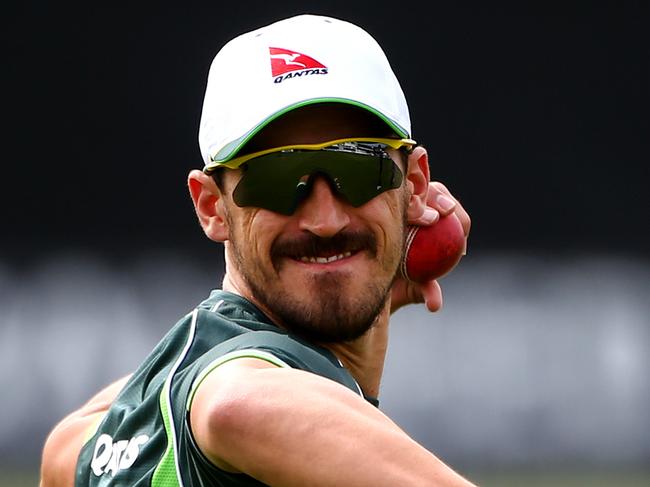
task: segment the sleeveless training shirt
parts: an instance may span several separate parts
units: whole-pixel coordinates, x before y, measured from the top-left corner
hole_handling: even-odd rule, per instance
[[[189,423],[189,407],[194,389],[209,372],[224,362],[241,357],[260,358],[281,367],[290,367],[311,372],[335,381],[362,395],[360,388],[349,373],[332,353],[325,349],[308,343],[278,328],[259,309],[242,297],[217,289],[203,302],[174,326],[139,367],[119,394],[95,433],[84,445],[78,459],[75,486],[149,486],[153,487],[200,486],[259,486],[263,484],[250,476],[225,472],[212,464],[200,451],[194,441]],[[376,406],[376,399],[366,398]]]

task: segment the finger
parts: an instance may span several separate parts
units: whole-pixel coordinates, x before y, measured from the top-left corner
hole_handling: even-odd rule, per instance
[[[424,208],[424,209],[422,214],[417,218],[410,218],[407,222],[411,225],[429,226],[433,224],[440,219],[440,213],[435,209],[428,206]]]
[[[443,302],[442,291],[441,287],[437,281],[433,280],[426,283],[422,284],[420,290],[427,308],[430,312],[434,312],[439,311],[442,307]]]
[[[471,226],[471,219],[469,215],[462,205],[458,203],[455,209],[455,213],[462,225],[465,237],[467,237],[469,234]]]
[[[431,204],[435,204],[435,201],[443,197],[449,198],[453,200],[455,204],[453,208],[453,211],[459,219],[463,228],[464,233],[466,237],[469,235],[471,224],[471,219],[468,213],[459,201],[451,193],[443,183],[439,182],[432,182],[430,185],[430,189],[429,194],[432,195],[432,200],[435,200]],[[437,205],[434,206],[441,212],[442,215],[446,215],[452,212],[450,211],[446,213]]]
[[[431,184],[429,183],[427,194],[426,204],[425,204],[422,212],[419,216],[415,217],[409,217],[408,221],[408,225],[429,226],[433,224],[438,221],[440,217],[440,213],[430,203],[432,198],[431,193]]]
[[[438,182],[432,182],[431,181],[427,199],[427,203],[434,208],[443,216],[450,214],[454,211],[457,205],[457,201],[442,183]]]

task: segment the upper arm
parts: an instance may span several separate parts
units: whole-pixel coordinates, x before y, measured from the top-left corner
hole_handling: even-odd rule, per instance
[[[197,380],[189,399],[188,407],[190,412],[190,421],[192,433],[201,451],[218,467],[228,472],[237,473],[242,471],[225,459],[226,455],[222,452],[227,448],[228,443],[224,434],[216,434],[216,431],[224,432],[227,428],[226,421],[234,419],[231,412],[239,407],[235,403],[241,401],[243,392],[243,385],[248,383],[251,373],[257,370],[276,368],[279,366],[269,361],[250,357],[244,357],[228,361],[208,370],[206,374]]]
[[[77,459],[81,449],[93,430],[99,423],[108,410],[112,402],[127,381],[130,375],[113,383],[99,392],[80,408],[67,416],[57,424],[49,435],[43,448],[41,467],[41,487],[73,486]]]
[[[43,450],[41,468],[41,487],[73,486],[77,458],[84,443],[86,432],[97,422],[101,420],[106,411],[99,410],[87,415],[80,415],[77,411],[68,416],[57,425],[48,437]]]
[[[191,429],[199,448],[212,463],[228,472],[243,472],[268,485],[279,486],[321,486],[344,485],[350,486],[467,486],[471,485],[410,437],[385,415],[357,394],[337,382],[303,370],[277,367],[271,363],[255,358],[239,358],[225,363],[211,370],[200,383],[189,403]]]
[[[365,414],[385,416],[358,395],[339,383],[312,373],[258,358],[244,357],[229,361],[210,370],[201,380],[189,403],[191,430],[199,448],[216,466],[229,472],[243,472],[269,483],[265,476],[277,470],[287,473],[296,470],[295,454],[280,454],[282,449],[288,452],[300,451],[307,447],[304,436],[296,433],[301,429],[306,433],[319,429],[334,411],[342,414],[334,419],[353,424]],[[317,445],[320,441],[317,435],[306,434]],[[331,439],[322,438],[321,449]],[[360,430],[363,420],[355,423]]]

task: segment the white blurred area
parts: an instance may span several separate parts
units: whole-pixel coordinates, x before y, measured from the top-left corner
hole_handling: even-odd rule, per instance
[[[394,315],[380,407],[415,438],[450,463],[471,468],[596,466],[648,466],[650,457],[650,262],[626,256],[585,255],[557,257],[519,254],[468,255],[455,272],[444,278],[445,308],[433,316],[418,306],[408,306]],[[223,271],[219,260],[204,262],[170,251],[157,251],[116,265],[94,254],[75,252],[58,254],[31,264],[0,261],[0,384],[4,405],[0,421],[0,467],[37,465],[44,438],[55,422],[89,398],[98,389],[135,368],[173,323],[220,284]]]

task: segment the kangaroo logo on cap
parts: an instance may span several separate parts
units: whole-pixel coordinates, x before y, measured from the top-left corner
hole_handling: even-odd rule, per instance
[[[275,83],[280,83],[285,79],[316,74],[327,74],[327,67],[311,57],[304,54],[286,49],[273,47],[269,47],[272,75]]]

